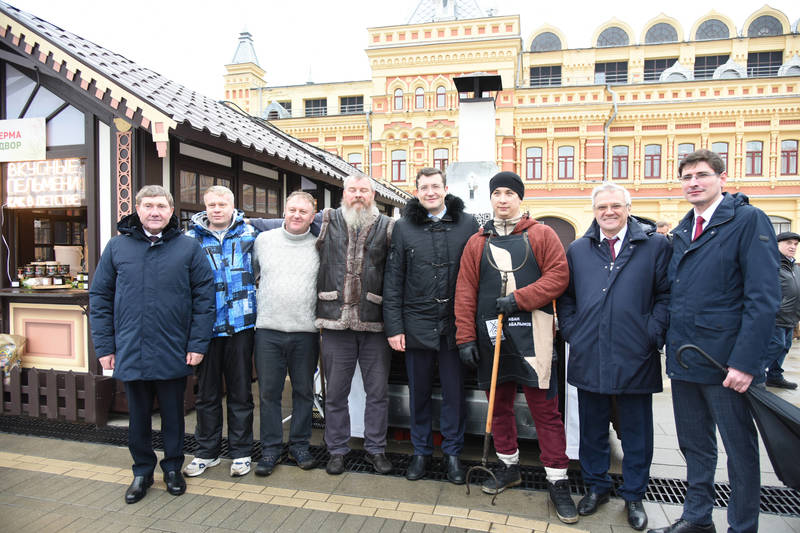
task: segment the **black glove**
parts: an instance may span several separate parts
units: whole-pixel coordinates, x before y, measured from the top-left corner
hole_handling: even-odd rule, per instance
[[[506,315],[512,314],[519,311],[516,301],[514,297],[513,293],[503,297],[497,298],[496,303],[496,313]]]
[[[470,368],[477,369],[479,359],[480,358],[478,348],[476,342],[473,341],[458,345],[459,354],[462,364]]]

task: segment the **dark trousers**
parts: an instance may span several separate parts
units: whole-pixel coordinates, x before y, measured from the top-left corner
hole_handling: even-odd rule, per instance
[[[257,329],[255,335],[255,362],[258,375],[260,406],[260,438],[262,446],[262,454],[277,456],[281,454],[283,438],[281,402],[287,369],[291,381],[292,393],[292,410],[289,440],[290,448],[307,449],[312,432],[312,421],[314,374],[319,355],[319,334],[315,332],[283,332],[267,329]]]
[[[124,381],[129,411],[128,447],[134,462],[132,469],[134,476],[149,476],[154,472],[157,460],[152,443],[152,416],[154,397],[158,398],[164,447],[164,457],[160,463],[163,472],[180,471],[184,461],[183,447],[184,439],[184,392],[186,385],[186,377],[169,380],[139,381]]]
[[[466,406],[463,385],[463,368],[457,350],[448,348],[447,336],[441,336],[439,350],[405,350],[405,360],[409,385],[411,426],[410,431],[415,455],[433,455],[432,422],[432,389],[435,368],[438,362],[439,375],[441,386],[442,400],[439,419],[441,433],[443,437],[442,452],[449,455],[460,455],[463,446],[466,417]]]
[[[619,427],[624,455],[622,463],[622,470],[624,482],[618,493],[626,501],[642,500],[646,492],[653,453],[653,427],[652,394],[622,394],[616,396],[619,418]],[[580,428],[580,448],[579,455],[584,482],[591,489],[600,494],[608,492],[613,485],[608,472],[610,461],[609,436],[609,427],[612,395],[600,394],[578,389]]]
[[[714,476],[717,463],[717,442],[715,429],[719,430],[728,458],[727,466],[731,487],[731,493],[727,514],[730,533],[745,533],[756,532],[758,528],[760,492],[759,448],[756,430],[746,400],[743,395],[720,385],[701,384],[672,380],[672,395],[679,446],[687,464],[687,489],[682,518],[697,525],[711,524],[714,501]]]
[[[371,454],[383,453],[385,449],[388,420],[388,379],[390,364],[390,349],[384,333],[324,329],[321,337],[323,363],[326,382],[325,423],[325,441],[330,454],[345,454],[349,451],[348,444],[351,434],[348,398],[357,362],[360,368],[366,395],[364,419],[364,448]]]
[[[229,336],[212,338],[207,353],[198,367],[198,395],[196,405],[197,424],[195,434],[198,447],[195,456],[207,459],[216,458],[220,455],[223,424],[222,402],[224,378],[227,395],[228,438],[230,455],[234,458],[246,457],[251,455],[253,440],[253,412],[254,406],[251,389],[252,379],[252,361],[254,330],[250,328]]]
[[[768,346],[766,366],[768,379],[781,379],[783,372],[782,366],[789,349],[791,348],[794,328],[790,327],[782,327],[775,325],[773,333]]]
[[[558,395],[554,394],[551,399],[547,399],[548,390],[521,385],[532,417],[534,421],[541,452],[540,457],[543,466],[551,468],[568,468],[569,460],[566,454],[566,440],[564,426],[558,410]],[[498,384],[496,388],[492,430],[496,452],[505,455],[512,455],[518,450],[516,419],[514,411],[514,402],[517,391],[517,383],[512,381]],[[486,391],[487,399],[490,391]]]

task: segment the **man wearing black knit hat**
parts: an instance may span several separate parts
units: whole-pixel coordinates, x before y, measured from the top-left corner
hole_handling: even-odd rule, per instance
[[[513,407],[517,386],[521,385],[535,424],[541,450],[541,461],[545,468],[550,496],[559,519],[567,523],[577,522],[578,514],[570,493],[567,471],[568,462],[564,427],[559,414],[557,388],[551,371],[553,334],[553,301],[563,293],[569,283],[569,271],[564,250],[555,231],[520,211],[525,187],[518,175],[507,171],[496,174],[490,181],[490,197],[494,215],[465,245],[455,292],[456,340],[462,362],[477,369],[479,388],[489,391],[498,314],[504,315],[500,360],[497,379],[492,429],[497,455],[504,466],[496,473],[497,483],[491,478],[482,487],[484,492],[495,494],[521,483],[515,414]]]

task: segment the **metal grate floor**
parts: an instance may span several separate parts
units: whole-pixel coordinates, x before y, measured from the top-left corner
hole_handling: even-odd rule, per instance
[[[0,416],[0,432],[120,446],[127,446],[127,428],[110,426],[99,427],[93,424],[64,422],[24,416]],[[800,492],[786,487],[776,487],[762,486],[760,508],[762,512],[784,515],[800,516]],[[683,504],[686,492],[687,484],[685,480],[650,477],[645,501],[657,503]],[[547,490],[544,468],[532,466],[521,466],[522,483],[519,487],[524,490]],[[363,451],[355,450],[346,455],[345,466],[347,472],[373,473],[372,466],[366,462]],[[404,454],[386,453],[394,466],[390,476],[404,476],[412,456]],[[718,482],[715,486],[715,507],[726,508],[730,494],[730,484]],[[433,457],[426,479],[447,481],[441,458]],[[571,493],[582,496],[586,491],[579,471],[569,471]],[[322,446],[312,446],[310,451],[318,463],[317,468],[324,468],[328,458],[327,450]],[[187,433],[184,438],[184,452],[191,455],[197,448],[194,436]],[[160,431],[153,431],[153,444],[156,449],[164,449]],[[477,469],[471,477],[477,485],[481,483],[489,476]],[[255,462],[261,457],[261,444],[256,440],[251,456]],[[622,483],[622,475],[612,474],[614,485],[611,495],[616,496],[616,490]],[[294,465],[285,447],[280,457],[280,463]],[[229,457],[227,439],[223,439],[221,453],[222,457]],[[480,463],[474,461],[462,461],[467,468]],[[314,426],[319,428],[322,424],[315,412]],[[496,462],[488,466],[493,469],[499,466]]]

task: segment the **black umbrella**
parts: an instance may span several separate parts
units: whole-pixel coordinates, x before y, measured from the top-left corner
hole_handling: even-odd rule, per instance
[[[752,415],[757,425],[771,462],[778,478],[787,486],[800,491],[800,462],[797,457],[800,446],[800,408],[766,390],[763,386],[758,385],[749,387],[745,393]],[[675,357],[682,367],[689,368],[680,358],[683,351],[689,349],[694,350],[723,372],[727,374],[727,369],[696,345],[687,344],[680,347]]]

